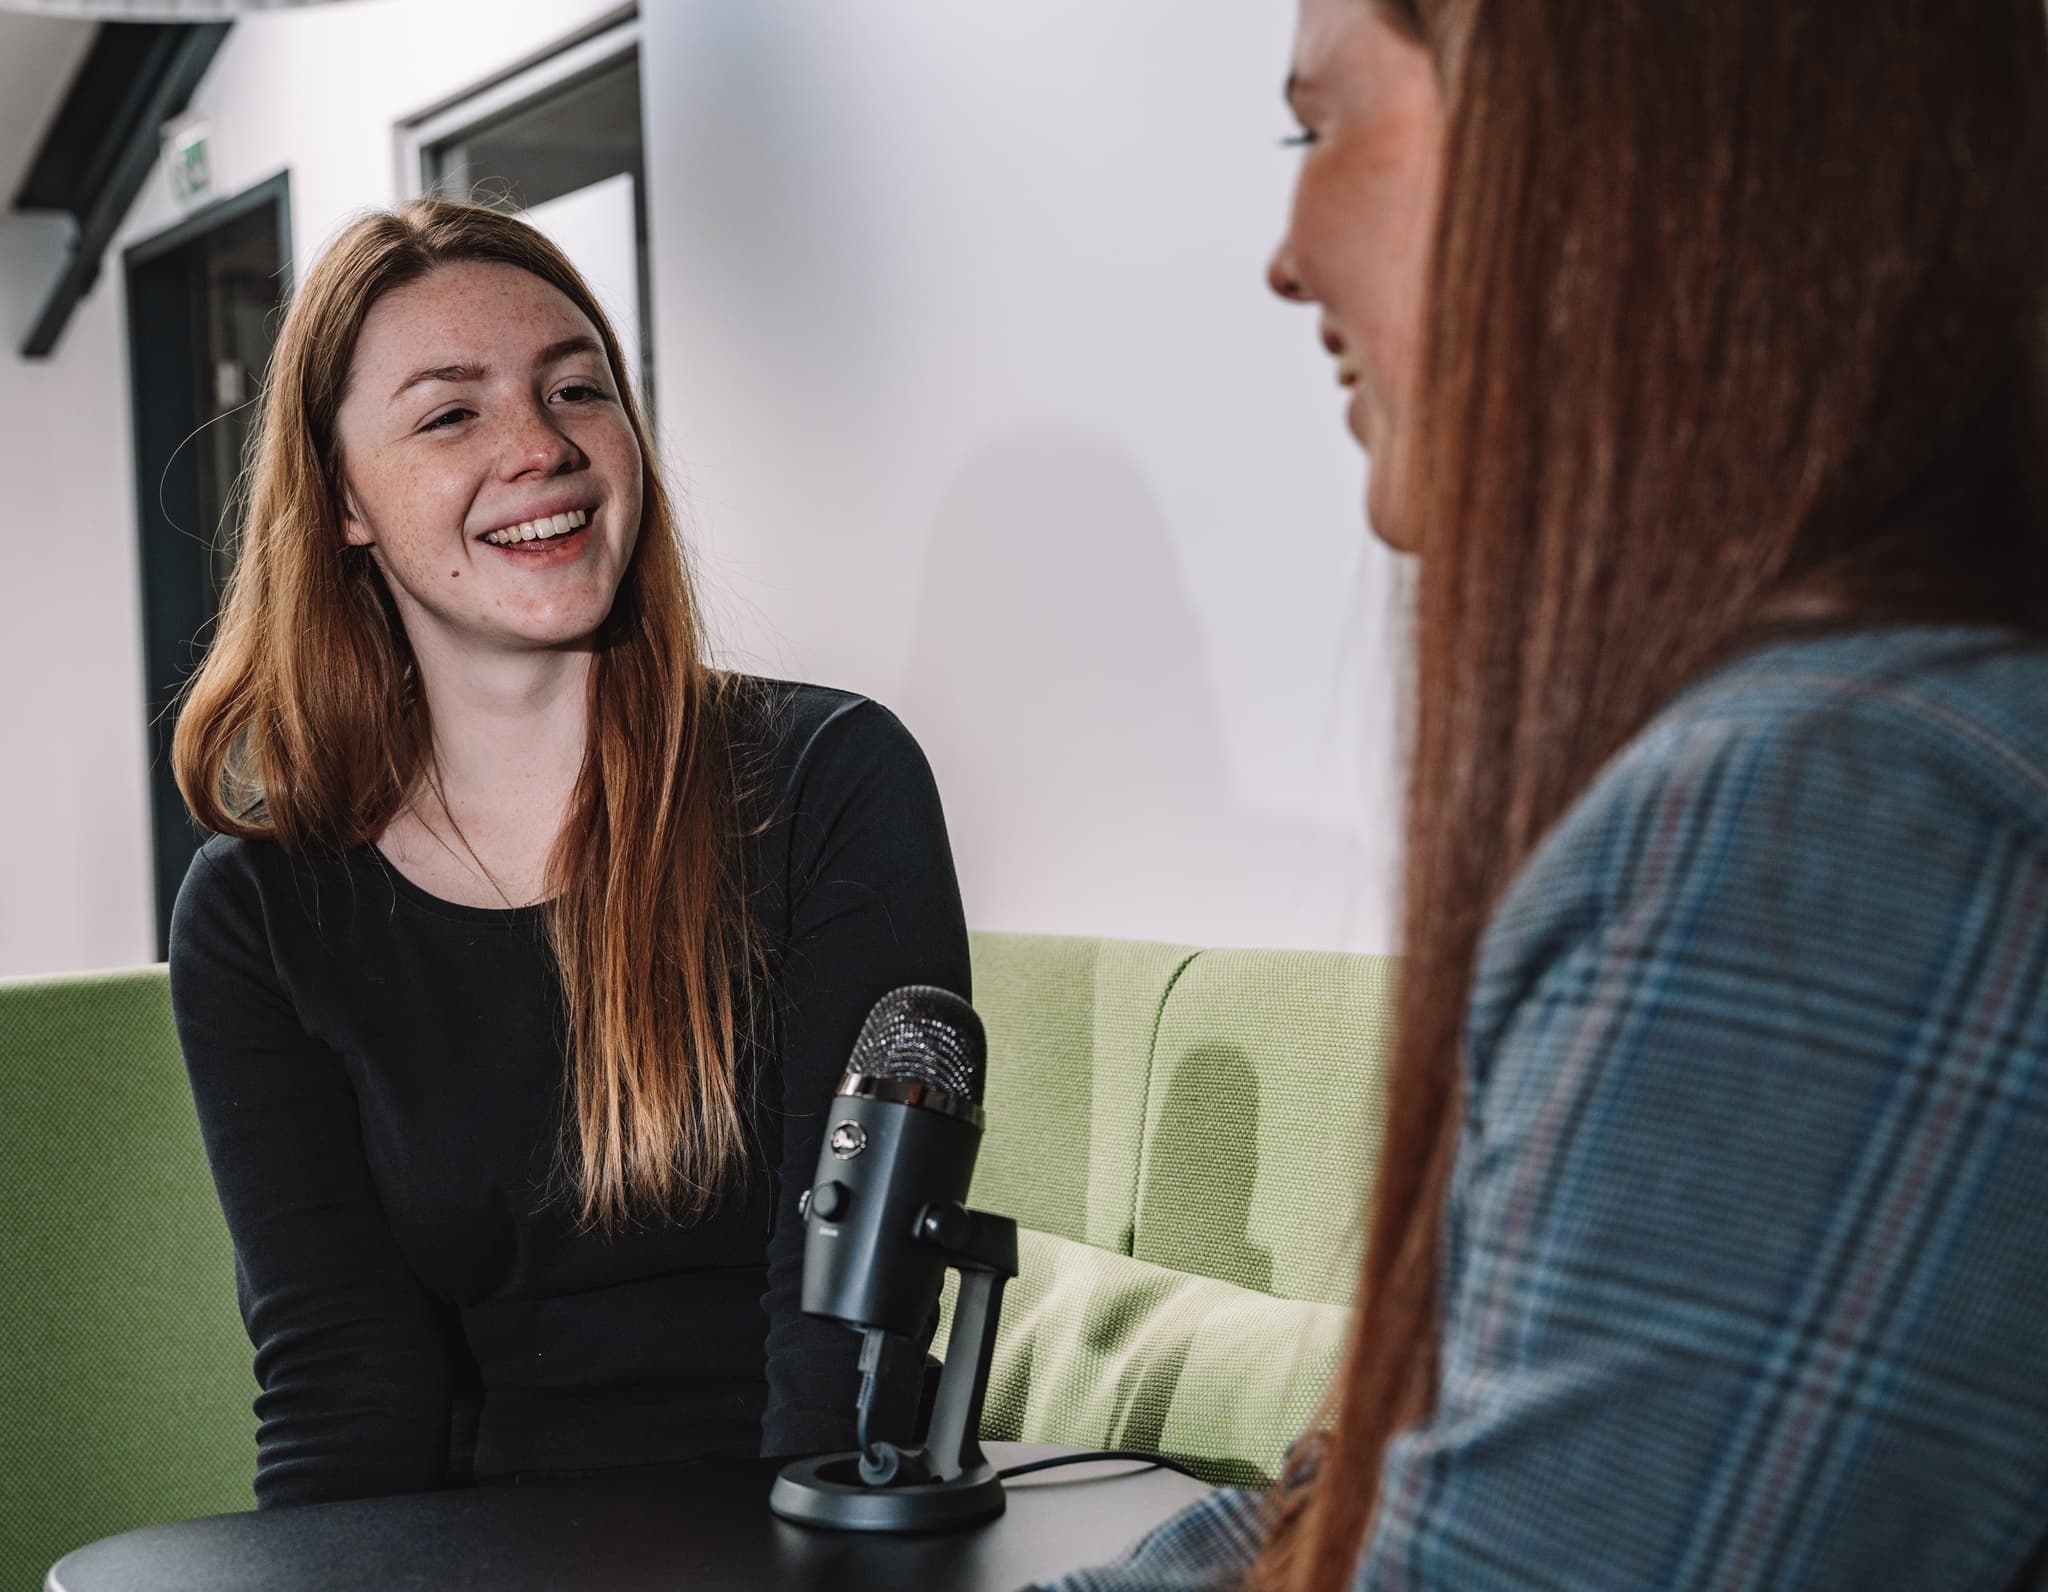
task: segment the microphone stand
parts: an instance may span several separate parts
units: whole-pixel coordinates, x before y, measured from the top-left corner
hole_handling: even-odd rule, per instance
[[[890,1532],[951,1530],[995,1517],[1006,1508],[1002,1483],[977,1442],[1004,1287],[1018,1272],[1016,1224],[1012,1219],[946,1201],[925,1205],[916,1221],[915,1240],[935,1249],[962,1276],[955,1314],[925,1442],[903,1450],[883,1441],[864,1452],[830,1454],[791,1462],[779,1474],[768,1501],[773,1512],[794,1522],[837,1529]],[[864,1413],[881,1357],[883,1330],[868,1328],[862,1354]]]

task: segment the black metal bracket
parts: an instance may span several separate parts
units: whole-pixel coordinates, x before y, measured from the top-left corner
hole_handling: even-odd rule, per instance
[[[34,360],[50,355],[76,307],[96,284],[105,252],[158,159],[162,124],[185,109],[231,28],[231,23],[185,24],[103,23],[14,198],[16,211],[53,210],[71,215],[76,228],[64,266],[21,346],[22,357]]]
[[[1014,1220],[945,1202],[924,1207],[917,1221],[916,1240],[939,1250],[962,1278],[945,1363],[924,1444],[892,1453],[888,1482],[869,1481],[862,1454],[832,1454],[794,1462],[781,1472],[770,1494],[770,1509],[787,1520],[834,1529],[884,1532],[949,1530],[971,1525],[1002,1513],[1005,1506],[1002,1482],[978,1445],[978,1431],[990,1373],[1004,1285],[1018,1273],[1017,1230]]]

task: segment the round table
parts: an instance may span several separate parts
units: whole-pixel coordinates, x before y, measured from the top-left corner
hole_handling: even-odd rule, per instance
[[[793,1525],[771,1515],[765,1502],[779,1462],[747,1460],[600,1474],[564,1481],[482,1487],[205,1518],[142,1528],[81,1547],[50,1570],[46,1592],[346,1592],[398,1586],[429,1592],[639,1592],[654,1588],[730,1592],[883,1592],[1004,1592],[1112,1557],[1141,1533],[1208,1490],[1174,1472],[1124,1463],[1095,1463],[1031,1474],[1007,1483],[1008,1510],[989,1524],[950,1534],[898,1536],[834,1532]],[[999,1467],[1064,1451],[1048,1445],[989,1443],[984,1448]]]

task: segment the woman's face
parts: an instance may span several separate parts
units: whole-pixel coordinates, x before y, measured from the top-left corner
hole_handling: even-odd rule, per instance
[[[1348,391],[1347,425],[1373,460],[1367,514],[1380,537],[1402,551],[1416,550],[1404,512],[1403,456],[1413,404],[1441,162],[1442,110],[1432,59],[1424,47],[1369,0],[1302,0],[1287,97],[1302,127],[1303,151],[1289,224],[1269,269],[1269,283],[1283,298],[1320,305],[1322,342],[1336,358],[1338,382]]]
[[[344,482],[346,540],[369,549],[388,585],[415,651],[426,658],[571,647],[591,637],[608,613],[638,536],[642,510],[642,458],[594,325],[559,290],[518,267],[492,261],[448,264],[376,301],[364,321],[337,421]]]

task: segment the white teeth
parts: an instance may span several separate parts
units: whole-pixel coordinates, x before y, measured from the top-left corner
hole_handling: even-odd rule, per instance
[[[515,543],[563,535],[588,523],[589,517],[588,511],[578,509],[525,522],[488,533],[482,539],[493,545],[503,546]]]

